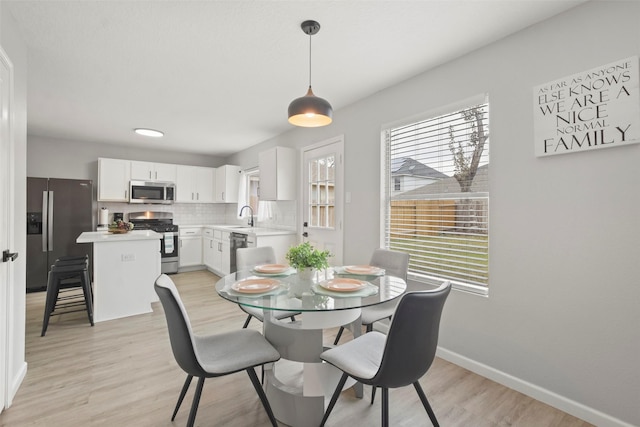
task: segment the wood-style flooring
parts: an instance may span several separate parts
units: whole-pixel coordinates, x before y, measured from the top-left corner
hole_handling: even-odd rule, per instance
[[[99,323],[91,328],[84,312],[52,317],[45,337],[40,338],[45,292],[27,294],[26,321],[26,359],[28,363],[28,373],[10,408],[0,414],[0,427],[40,426],[55,427],[119,426],[152,427],[185,426],[195,385],[194,381],[175,422],[171,423],[170,418],[185,377],[172,356],[163,310],[160,303],[154,304],[153,313]],[[526,396],[443,360],[437,358],[428,373],[421,379],[421,383],[442,426],[546,426],[585,427],[589,424]],[[269,426],[269,421],[245,372],[224,377],[208,379],[205,384],[196,420],[197,426]],[[246,315],[234,305],[218,297],[213,287],[218,277],[204,270],[171,275],[179,289],[196,334],[217,333],[241,328]],[[370,387],[365,387],[365,399],[356,399],[352,389],[344,391],[328,421],[326,426],[380,426],[380,394],[373,405],[369,405]],[[430,422],[413,387],[390,390],[390,419],[393,426],[429,426]],[[325,342],[332,342],[337,329],[325,332]],[[254,319],[249,327],[260,330],[261,324]],[[346,331],[341,341],[351,339]]]

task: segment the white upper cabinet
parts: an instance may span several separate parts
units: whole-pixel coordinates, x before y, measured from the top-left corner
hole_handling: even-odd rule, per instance
[[[285,147],[275,147],[259,153],[260,194],[260,200],[296,200],[296,159],[297,155],[296,150]]]
[[[201,203],[211,203],[215,201],[214,194],[216,178],[216,168],[200,167],[196,167],[196,182],[197,200]]]
[[[238,194],[240,174],[241,170],[239,166],[229,165],[226,165],[216,168],[215,191],[215,202],[232,203],[238,203]]]
[[[176,177],[176,202],[193,203],[214,203],[215,174],[216,168],[178,165]]]
[[[177,169],[177,165],[171,164],[146,162],[140,161],[131,161],[131,179],[134,180],[157,181],[174,182],[176,181]]]
[[[98,201],[119,202],[129,202],[129,187],[131,168],[131,163],[129,160],[102,158],[98,158]]]

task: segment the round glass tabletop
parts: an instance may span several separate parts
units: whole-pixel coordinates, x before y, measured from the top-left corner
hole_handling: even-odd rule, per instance
[[[406,291],[406,283],[403,279],[381,273],[377,275],[343,274],[345,270],[339,267],[315,272],[310,280],[300,277],[295,270],[288,268],[281,272],[262,273],[253,269],[240,271],[223,277],[215,285],[217,293],[223,298],[241,305],[269,310],[312,312],[342,310],[373,306],[397,298]]]

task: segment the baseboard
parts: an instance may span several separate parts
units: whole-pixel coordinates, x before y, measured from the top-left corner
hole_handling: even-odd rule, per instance
[[[482,376],[519,392],[597,426],[602,427],[634,427],[633,425],[601,412],[536,385],[523,380],[479,362],[473,360],[438,346],[437,356],[456,365],[460,366]]]
[[[7,403],[7,408],[11,406],[13,399],[18,391],[23,381],[26,376],[27,370],[27,363],[23,361],[17,375],[13,378],[10,385],[10,389],[8,390]]]

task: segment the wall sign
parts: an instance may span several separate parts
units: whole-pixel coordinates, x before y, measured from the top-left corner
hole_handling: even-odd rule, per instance
[[[617,146],[640,142],[640,110],[638,56],[634,56],[534,87],[534,136],[536,157],[584,151]]]

